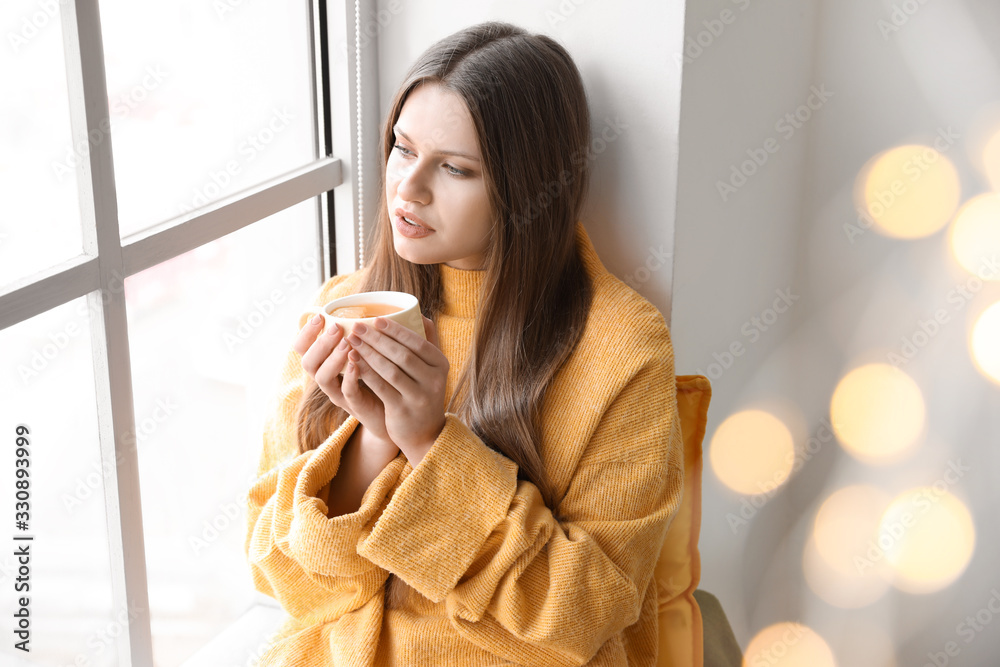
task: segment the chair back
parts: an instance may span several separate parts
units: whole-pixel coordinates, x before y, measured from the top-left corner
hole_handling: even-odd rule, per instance
[[[711,384],[704,375],[684,375],[676,377],[678,420],[672,435],[683,442],[684,460],[684,488],[681,504],[666,534],[654,575],[659,591],[659,622],[658,667],[703,667],[703,631],[701,612],[693,594],[700,581],[700,557],[698,546],[701,516],[702,444],[706,429],[708,408],[711,397]]]

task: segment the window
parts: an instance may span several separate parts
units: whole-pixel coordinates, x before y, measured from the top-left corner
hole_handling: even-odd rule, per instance
[[[358,39],[360,4],[320,0],[281,5],[233,0],[185,0],[156,6],[113,0],[16,0],[0,9],[6,44],[0,57],[4,94],[0,107],[0,344],[12,362],[1,382],[6,443],[13,445],[18,424],[30,429],[31,519],[13,535],[31,536],[30,654],[2,645],[3,664],[177,665],[197,663],[248,617],[260,596],[253,591],[243,553],[244,494],[256,465],[264,416],[301,307],[328,275],[355,269],[360,180],[342,177],[354,168],[359,118],[376,108],[355,81],[374,45]],[[14,509],[13,465],[4,466],[5,507]],[[0,577],[9,593],[16,570],[10,557],[0,559]],[[17,602],[4,595],[2,613],[14,614]]]

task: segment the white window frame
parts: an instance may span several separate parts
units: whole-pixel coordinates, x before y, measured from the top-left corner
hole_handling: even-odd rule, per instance
[[[83,243],[83,254],[0,287],[0,331],[86,294],[89,308],[100,448],[102,462],[114,608],[133,610],[116,642],[121,667],[148,667],[153,663],[137,449],[130,447],[129,434],[135,432],[131,366],[124,289],[124,279],[309,199],[317,199],[319,264],[324,278],[360,267],[356,251],[364,234],[358,230],[359,202],[368,202],[361,211],[371,211],[378,192],[369,185],[379,182],[372,146],[377,145],[378,112],[376,67],[377,35],[362,34],[361,25],[374,26],[375,0],[307,0],[310,11],[317,155],[324,156],[305,166],[124,238],[120,237],[111,137],[90,147],[89,156],[77,166]],[[77,0],[60,4],[73,142],[86,141],[92,131],[111,126],[98,0]]]

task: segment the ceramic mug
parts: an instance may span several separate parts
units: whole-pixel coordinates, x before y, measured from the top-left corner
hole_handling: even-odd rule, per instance
[[[415,332],[422,338],[427,339],[418,299],[409,293],[390,291],[375,291],[349,295],[332,300],[321,307],[310,307],[305,309],[300,319],[300,330],[314,314],[320,314],[325,318],[324,331],[333,325],[339,325],[346,337],[352,333],[354,324],[360,322],[373,328],[376,317],[392,320]],[[375,310],[375,314],[363,317],[363,314]],[[347,362],[340,371],[341,376],[346,370]],[[384,312],[388,309],[394,309],[394,312]],[[333,314],[339,310],[340,315]]]

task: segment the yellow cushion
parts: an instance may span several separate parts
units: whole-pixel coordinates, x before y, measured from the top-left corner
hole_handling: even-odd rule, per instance
[[[676,376],[677,398],[680,435],[683,441],[685,472],[683,498],[677,513],[668,530],[654,574],[659,590],[659,667],[703,667],[703,633],[701,613],[693,594],[700,580],[700,557],[698,548],[701,514],[702,443],[706,428],[708,407],[711,396],[711,385],[706,377],[699,375]]]

